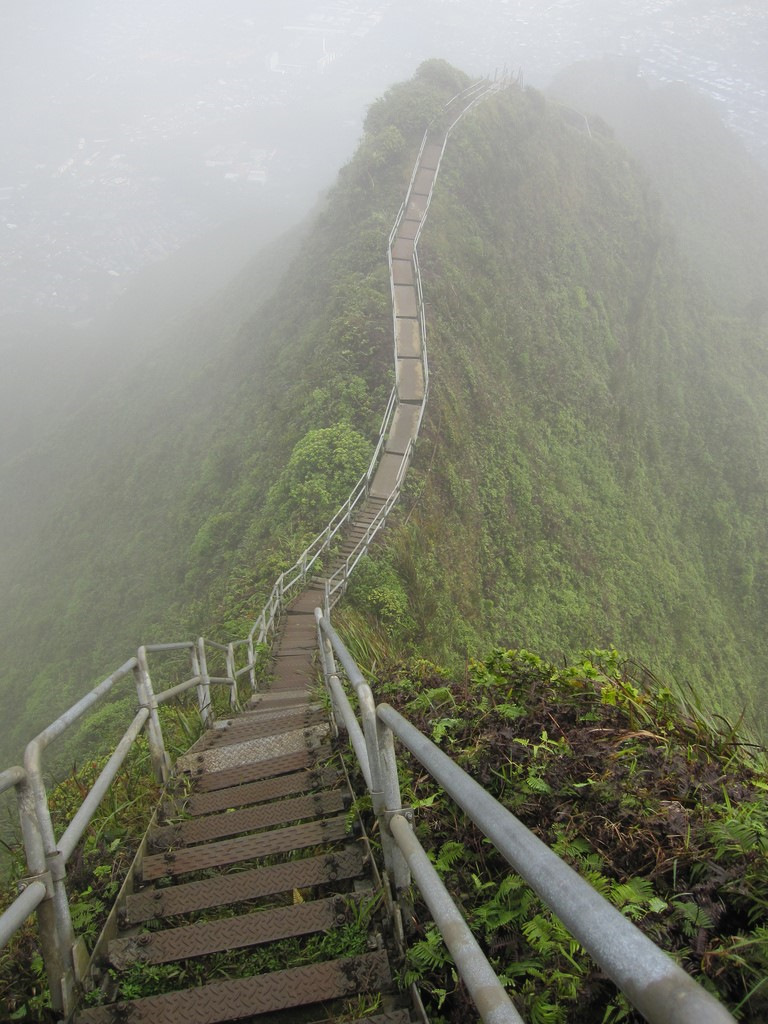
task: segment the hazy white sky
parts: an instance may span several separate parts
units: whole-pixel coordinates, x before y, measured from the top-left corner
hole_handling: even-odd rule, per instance
[[[112,297],[142,268],[178,250],[218,223],[266,210],[289,221],[302,214],[355,147],[366,106],[390,83],[408,76],[425,57],[444,57],[473,74],[491,73],[497,68],[523,69],[526,81],[539,85],[574,60],[614,53],[632,57],[645,73],[686,81],[719,101],[723,113],[761,156],[768,153],[768,11],[763,3],[724,3],[711,0],[492,0],[181,0],[25,0],[0,7],[0,132],[0,343],[21,324],[42,315],[76,323]]]

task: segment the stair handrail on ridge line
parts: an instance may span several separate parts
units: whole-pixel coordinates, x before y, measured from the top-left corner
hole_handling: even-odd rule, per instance
[[[484,1022],[520,1024],[521,1020],[417,839],[412,826],[412,811],[402,807],[394,748],[395,736],[546,904],[650,1024],[733,1024],[733,1015],[660,948],[508,810],[411,723],[386,703],[376,704],[370,685],[320,607],[315,611],[321,663],[336,725],[344,727],[360,764],[378,820],[385,870],[399,899],[409,889],[411,872]],[[360,724],[340,680],[336,658],[355,693],[360,711]],[[507,1002],[499,999],[499,987]],[[496,985],[489,984],[489,971]]]
[[[146,729],[153,770],[159,782],[167,781],[170,766],[156,709],[195,686],[202,718],[207,727],[213,723],[210,685],[229,685],[233,707],[238,707],[238,679],[247,673],[255,691],[255,642],[264,643],[274,631],[285,604],[307,580],[310,571],[370,492],[370,487],[393,420],[398,398],[396,385],[390,394],[371,463],[341,507],[293,565],[279,576],[265,605],[246,637],[223,645],[201,637],[194,641],[142,645],[135,655],[99,683],[26,745],[23,766],[15,765],[0,773],[0,794],[15,790],[29,875],[19,882],[19,895],[0,917],[0,950],[7,944],[33,911],[37,913],[41,947],[54,1010],[68,1016],[74,1008],[80,984],[87,973],[89,956],[83,938],[75,935],[66,889],[66,865],[138,736]],[[60,837],[55,836],[43,774],[42,757],[48,746],[77,722],[129,675],[134,679],[138,700],[138,709],[96,781]],[[184,651],[190,655],[191,677],[156,694],[149,671],[148,655]],[[333,592],[339,596],[349,576],[396,500],[412,451],[409,443],[396,478],[396,489],[385,503],[386,512],[377,516],[363,549],[356,548],[343,567],[342,580]],[[505,78],[495,82],[479,81],[447,101],[446,109],[465,98],[470,98],[448,130],[485,94],[505,86]],[[208,667],[208,650],[213,658],[224,653],[225,675],[211,676]],[[397,215],[393,233],[397,232],[419,165],[417,159],[406,199]],[[236,650],[246,646],[246,664],[237,669]],[[418,280],[422,341],[424,324],[420,284]],[[427,140],[428,130],[422,139],[419,160]],[[428,372],[424,353],[425,385]]]
[[[398,400],[397,382],[392,390],[381,424],[375,449],[367,469],[327,526],[314,538],[294,563],[278,577],[262,610],[249,633],[248,642],[265,643],[274,632],[288,600],[299,593],[317,560],[329,550],[332,542],[346,523],[350,521],[353,512],[370,494],[370,488],[391,426]],[[481,79],[450,98],[443,108],[447,111],[455,104],[468,100],[444,132],[435,178],[438,173],[449,135],[462,118],[489,94],[505,87],[509,83],[505,77],[495,81]],[[404,199],[396,215],[388,240],[387,251],[392,309],[396,368],[397,356],[395,329],[394,288],[391,248],[406,211],[423,153],[430,134],[431,124],[423,135]],[[429,370],[426,352],[426,328],[420,272],[416,247],[423,223],[423,218],[414,241],[413,261],[418,300],[418,314],[421,338],[421,353],[425,387],[415,434],[419,433],[428,395]],[[398,484],[393,501],[387,500],[387,512],[382,516],[377,515],[378,525],[374,531],[368,530],[346,562],[353,568],[368,548],[372,539],[381,527],[399,494],[404,472],[398,474]],[[346,587],[348,576],[341,568],[334,573],[334,580],[342,571],[342,577],[330,591],[331,600],[338,600]],[[433,181],[425,207],[425,217],[431,201],[434,185]]]

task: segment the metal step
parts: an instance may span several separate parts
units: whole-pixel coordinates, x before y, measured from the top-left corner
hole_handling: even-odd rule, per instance
[[[303,795],[274,802],[222,813],[209,815],[172,825],[153,829],[149,838],[151,847],[156,850],[209,842],[213,840],[310,818],[315,818],[340,811],[345,808],[344,794],[339,791],[328,791],[320,793]]]
[[[303,902],[289,906],[257,911],[217,920],[157,931],[146,931],[139,935],[115,940],[108,945],[108,960],[116,970],[124,970],[135,963],[165,963],[199,957],[224,950],[262,945],[288,938],[329,930],[348,921],[350,917],[350,903],[341,896]]]
[[[181,770],[190,772],[200,769],[205,772],[213,772],[231,770],[290,754],[300,753],[318,747],[327,737],[330,728],[327,721],[305,727],[301,726],[282,733],[230,742],[180,757],[176,764],[181,766]]]
[[[208,792],[272,777],[306,768],[311,768],[314,764],[330,756],[331,748],[327,745],[322,745],[313,751],[307,750],[298,751],[257,762],[215,772],[205,772],[201,764],[190,773],[196,792]]]
[[[390,989],[392,984],[387,958],[384,952],[378,951],[360,956],[340,959],[237,980],[218,982],[204,986],[86,1010],[76,1015],[76,1024],[116,1024],[123,1021],[138,1024],[218,1024],[351,996]]]
[[[262,720],[255,716],[243,721],[225,727],[208,730],[203,740],[196,745],[195,751],[203,751],[240,742],[245,740],[273,736],[323,722],[327,718],[323,710],[308,710],[299,709],[291,714],[287,714],[276,719],[271,718]]]
[[[393,1010],[391,1012],[379,1015],[360,1018],[350,1022],[350,1024],[413,1024],[413,1019],[409,1010]]]
[[[356,846],[341,851],[219,876],[214,878],[157,888],[151,888],[128,896],[120,920],[125,927],[150,920],[181,915],[215,907],[261,898],[296,889],[304,889],[357,877],[362,873],[363,859],[361,849]]]
[[[309,770],[280,776],[243,785],[221,789],[208,793],[194,794],[183,802],[183,813],[193,816],[203,815],[290,796],[318,788],[331,788],[342,778],[341,774],[333,768],[326,768],[319,771]]]
[[[144,881],[218,867],[309,847],[339,840],[346,835],[346,816],[340,816],[236,838],[149,856],[144,859],[142,875]]]

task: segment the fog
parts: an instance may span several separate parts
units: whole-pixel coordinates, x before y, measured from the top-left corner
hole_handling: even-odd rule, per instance
[[[718,102],[724,118],[768,166],[768,13],[762,4],[688,0],[562,0],[544,6],[537,0],[135,0],[25,0],[0,7],[0,76],[4,100],[0,114],[0,349],[0,429],[4,446],[0,461],[23,448],[90,386],[105,366],[92,358],[95,347],[135,347],[137,353],[162,331],[162,324],[184,314],[226,281],[250,254],[305,215],[357,144],[366,107],[391,83],[409,77],[423,59],[442,56],[474,76],[517,71],[527,84],[544,86],[553,73],[580,59],[618,53],[634,60],[642,74],[685,82]],[[116,320],[109,312],[121,294]]]

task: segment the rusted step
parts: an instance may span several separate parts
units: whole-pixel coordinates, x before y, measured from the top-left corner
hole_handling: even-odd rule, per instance
[[[329,730],[328,722],[324,722],[299,727],[283,732],[255,738],[247,738],[237,742],[223,743],[206,750],[201,750],[182,756],[176,764],[184,771],[192,772],[199,769],[205,772],[216,772],[237,769],[241,767],[316,748],[325,741]]]
[[[149,920],[175,916],[277,894],[357,877],[362,873],[363,859],[359,846],[348,849],[293,861],[225,875],[214,878],[145,890],[127,897],[120,921],[127,926]]]
[[[217,982],[209,985],[117,1004],[118,1012],[107,1006],[86,1010],[76,1016],[76,1024],[116,1024],[119,1020],[135,1024],[217,1024],[350,996],[391,989],[391,979],[387,957],[383,951],[236,980]]]
[[[144,881],[218,867],[309,847],[342,839],[346,833],[346,816],[340,816],[225,840],[149,856],[144,859],[142,876]]]
[[[287,938],[327,931],[348,921],[350,917],[349,897],[333,896],[324,899],[302,902],[295,905],[258,911],[222,919],[158,931],[145,932],[139,935],[112,941],[109,945],[107,959],[118,970],[125,970],[136,962],[149,963],[163,963],[199,957],[224,950],[262,945]]]
[[[230,769],[214,772],[204,773],[202,767],[190,773],[196,792],[206,792],[252,782],[311,767],[317,762],[324,760],[330,756],[331,748],[327,745],[322,745],[311,751],[307,749],[286,754]]]
[[[262,721],[258,716],[249,716],[248,720],[236,721],[225,727],[208,730],[203,738],[203,742],[197,744],[195,750],[201,751],[241,742],[247,739],[256,739],[279,734],[322,722],[326,717],[323,710],[304,710],[300,709],[290,714],[286,714],[277,719],[270,718]]]
[[[435,170],[438,166],[443,147],[441,143],[433,143],[431,142],[424,146],[419,166]]]
[[[338,812],[344,809],[346,795],[339,790],[304,795],[218,814],[213,814],[153,830],[149,837],[152,848],[161,849],[209,842],[221,838]]]
[[[314,616],[314,606],[305,593],[301,593],[296,599],[286,612],[285,621],[287,624],[293,618],[307,615]]]
[[[274,721],[307,711],[313,712],[322,710],[322,705],[317,702],[309,702],[304,692],[302,699],[294,704],[274,703],[261,704],[261,698],[257,695],[253,698],[253,702],[249,704],[249,710],[244,710],[236,719],[225,720],[224,725],[230,722],[235,723],[245,720]]]
[[[205,794],[197,794],[190,797],[183,803],[183,812],[189,815],[197,816],[290,796],[317,788],[330,788],[341,778],[340,773],[331,767],[318,771],[306,771],[280,776],[274,779],[258,781],[250,784],[222,789]]]

